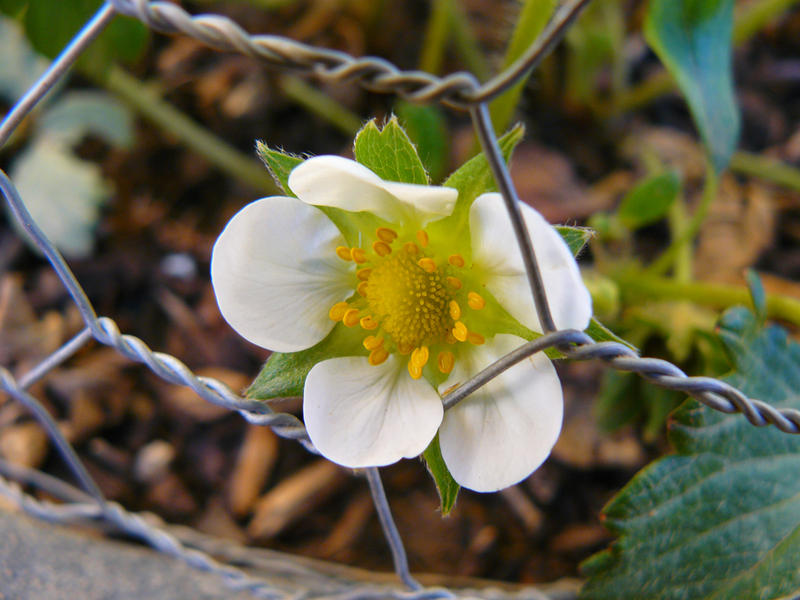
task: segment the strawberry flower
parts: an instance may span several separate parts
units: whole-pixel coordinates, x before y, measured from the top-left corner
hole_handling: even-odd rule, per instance
[[[499,193],[479,195],[461,219],[452,214],[458,197],[457,189],[385,181],[362,164],[332,155],[305,160],[291,171],[287,185],[297,197],[271,196],[248,204],[231,219],[214,246],[211,268],[213,286],[222,315],[239,334],[255,344],[277,352],[296,352],[316,345],[337,326],[349,329],[362,340],[357,352],[320,361],[309,372],[304,385],[303,417],[311,440],[323,456],[346,467],[382,466],[423,453],[438,431],[442,457],[457,484],[481,492],[500,490],[525,478],[547,458],[561,428],[563,403],[561,386],[551,361],[542,353],[520,362],[444,413],[440,395],[541,332],[521,256]],[[532,207],[521,206],[533,242],[556,327],[585,329],[591,316],[591,301],[569,248],[555,230]],[[359,216],[358,245],[348,245],[330,210]]]

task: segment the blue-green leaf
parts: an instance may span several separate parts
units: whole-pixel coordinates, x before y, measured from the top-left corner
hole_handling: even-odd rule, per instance
[[[589,579],[580,596],[585,600],[681,600],[784,599],[800,597],[800,571],[797,567],[800,544],[800,436],[785,434],[773,427],[756,428],[741,415],[724,415],[690,400],[675,412],[669,437],[676,454],[658,460],[639,473],[604,509],[605,524],[620,537],[611,547],[583,564]],[[745,308],[734,308],[725,313],[718,332],[734,371],[724,379],[750,396],[780,407],[800,409],[800,346],[779,326],[764,327],[759,318]]]
[[[725,169],[736,147],[740,128],[740,114],[735,101],[732,71],[732,37],[734,0],[650,0],[644,26],[645,37],[678,84],[686,99],[716,172]]]

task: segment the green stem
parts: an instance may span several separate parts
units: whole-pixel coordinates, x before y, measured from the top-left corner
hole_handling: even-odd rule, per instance
[[[707,168],[705,184],[700,204],[679,236],[673,240],[669,247],[662,253],[660,257],[647,268],[646,272],[651,275],[662,275],[671,267],[684,246],[688,246],[699,232],[717,192],[719,177],[709,162]]]
[[[450,22],[455,47],[468,70],[480,81],[484,81],[490,78],[490,68],[471,26],[468,17],[460,3],[455,0],[450,0]]]
[[[650,277],[638,272],[613,277],[621,289],[625,303],[645,299],[672,300],[687,300],[700,305],[723,309],[736,305],[752,306],[750,290],[743,286],[702,282],[682,282],[670,278]],[[766,294],[766,308],[768,318],[777,319],[800,327],[800,300],[785,296]]]
[[[441,70],[446,46],[449,38],[450,0],[431,0],[431,9],[427,24],[422,50],[420,56],[419,66],[420,70],[434,74],[438,74]]]
[[[693,272],[693,253],[691,244],[684,242],[676,252],[673,272],[673,276],[676,281],[683,282],[687,282],[691,281]],[[680,239],[685,233],[688,227],[687,218],[688,220],[683,193],[679,196],[670,208],[669,215],[669,222],[671,234],[673,239]]]
[[[729,168],[734,172],[762,179],[766,181],[780,185],[796,191],[800,191],[800,169],[786,164],[778,160],[749,152],[739,151],[732,156]]]
[[[361,127],[362,123],[360,118],[354,113],[328,96],[298,77],[290,75],[284,75],[279,78],[279,85],[284,94],[309,112],[318,116],[327,121],[347,136],[353,137]]]
[[[267,171],[257,160],[238,150],[193,121],[183,113],[159,97],[157,93],[118,67],[113,67],[102,75],[93,77],[98,84],[115,93],[146,118],[173,135],[180,141],[214,165],[240,181],[244,182],[263,193],[274,194],[279,191]]]

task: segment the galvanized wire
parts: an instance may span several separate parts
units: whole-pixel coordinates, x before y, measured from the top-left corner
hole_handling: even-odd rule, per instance
[[[634,372],[658,386],[690,394],[706,405],[724,413],[742,412],[750,423],[759,426],[770,424],[787,433],[800,433],[800,410],[775,408],[762,401],[751,399],[723,381],[704,377],[688,377],[679,368],[663,360],[641,358],[631,348],[616,342],[597,343],[582,331],[556,331],[532,245],[518,209],[519,200],[495,138],[485,103],[515,83],[534,67],[559,40],[589,0],[570,0],[561,7],[545,30],[517,62],[482,86],[470,73],[456,73],[441,77],[417,71],[403,71],[386,60],[374,57],[356,58],[338,51],[317,48],[275,35],[251,35],[231,20],[217,15],[192,16],[176,4],[143,0],[108,0],[0,124],[0,147],[48,90],[64,75],[89,43],[104,29],[116,12],[135,17],[159,32],[184,34],[220,50],[239,52],[258,59],[273,67],[303,72],[330,80],[354,82],[373,91],[391,93],[418,102],[438,101],[449,106],[469,110],[518,239],[544,336],[526,344],[495,362],[443,398],[446,410],[516,363],[537,352],[553,347],[574,360],[600,359],[614,369]],[[69,445],[35,399],[24,390],[93,339],[146,366],[162,379],[187,386],[207,401],[239,412],[250,423],[269,426],[280,436],[296,440],[315,453],[302,422],[292,415],[274,412],[267,404],[239,396],[218,380],[197,376],[176,357],[152,350],[137,337],[121,333],[113,319],[97,316],[90,301],[66,262],[34,221],[10,179],[0,170],[0,189],[16,220],[45,255],[78,308],[87,328],[33,369],[16,380],[7,369],[0,368],[0,387],[29,408],[45,427],[70,468],[95,502],[60,505],[40,504],[7,481],[0,478],[0,492],[13,496],[26,510],[41,517],[67,520],[74,517],[103,519],[198,568],[216,572],[235,587],[248,589],[261,598],[285,597],[262,582],[254,582],[235,569],[181,546],[180,542],[114,504],[106,502]],[[409,575],[404,551],[375,471],[370,474],[371,488],[400,577],[414,589],[417,585]],[[453,597],[448,591],[422,589],[403,593],[405,598]],[[372,597],[367,589],[341,594],[341,598]]]

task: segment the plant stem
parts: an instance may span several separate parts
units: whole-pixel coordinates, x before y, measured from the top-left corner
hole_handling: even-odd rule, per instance
[[[675,300],[687,300],[700,305],[722,309],[737,305],[752,306],[750,290],[743,286],[704,282],[682,282],[671,278],[647,276],[637,271],[620,275],[611,275],[619,286],[625,302],[642,299]],[[769,318],[782,320],[800,327],[800,300],[786,296],[766,294],[766,310]]]
[[[432,0],[422,49],[420,54],[419,65],[420,70],[434,74],[438,74],[441,70],[446,46],[449,38],[450,0]]]
[[[762,179],[766,181],[780,185],[796,191],[800,191],[800,169],[786,164],[778,160],[749,152],[739,151],[733,155],[729,166],[732,171],[742,174]]]
[[[698,233],[709,211],[711,204],[716,196],[718,185],[718,176],[709,161],[707,171],[704,189],[700,204],[683,230],[657,260],[652,263],[645,271],[650,275],[662,275],[673,265],[677,256],[682,252],[682,247],[690,245]]]
[[[257,160],[238,150],[210,132],[177,109],[159,97],[157,93],[118,67],[112,67],[103,75],[93,77],[96,82],[119,96],[143,116],[174,136],[212,164],[239,180],[264,193],[275,194],[278,190],[270,175]]]

